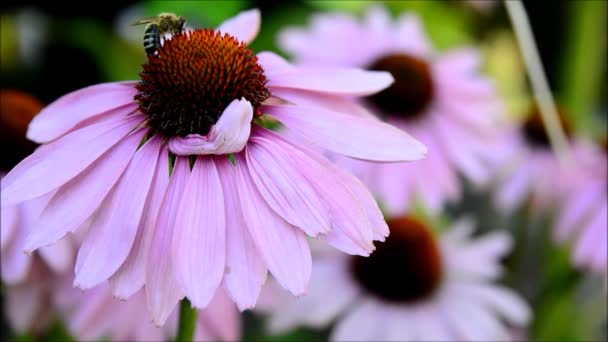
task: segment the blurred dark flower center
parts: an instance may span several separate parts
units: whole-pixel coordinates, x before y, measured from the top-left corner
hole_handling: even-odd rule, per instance
[[[388,88],[367,98],[370,102],[386,114],[393,115],[403,118],[409,119],[418,118],[432,101],[434,93],[434,88],[430,65],[423,60],[413,56],[405,54],[392,54],[381,57],[367,67],[368,70],[382,71],[386,71],[391,73],[395,80],[393,84]]]
[[[360,285],[368,292],[386,301],[395,302],[412,302],[429,297],[440,284],[441,274],[441,257],[436,241],[430,230],[422,223],[412,218],[402,217],[387,220],[390,230],[390,235],[385,242],[376,242],[376,250],[368,257],[352,256],[352,275]]]
[[[158,132],[168,137],[192,134],[206,135],[225,109],[233,100],[243,98],[250,101],[256,113],[262,102],[270,96],[270,92],[265,86],[267,81],[264,72],[252,50],[244,43],[227,34],[209,29],[201,29],[190,32],[176,34],[157,50],[157,54],[149,55],[141,73],[141,81],[137,84],[138,93],[135,97],[141,111],[149,116],[148,124]]]
[[[531,147],[545,149],[549,149],[551,146],[549,137],[541,116],[538,106],[534,105],[527,117],[527,118],[522,127],[525,139]],[[558,107],[558,116],[560,123],[564,130],[567,136],[572,132],[565,119],[564,112]]]

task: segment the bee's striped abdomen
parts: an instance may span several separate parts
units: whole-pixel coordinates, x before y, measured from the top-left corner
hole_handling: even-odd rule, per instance
[[[144,34],[144,39],[143,41],[145,50],[147,54],[153,54],[160,45],[160,34],[158,26],[152,23],[146,30]]]

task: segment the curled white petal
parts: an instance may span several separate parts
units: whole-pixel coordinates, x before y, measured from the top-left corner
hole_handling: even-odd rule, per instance
[[[168,145],[170,150],[177,155],[196,155],[219,154],[226,154],[240,152],[245,146],[249,138],[251,130],[251,122],[253,118],[253,109],[251,103],[244,99],[232,101],[229,106],[225,109],[217,123],[211,127],[210,131],[205,137],[197,134],[191,134],[185,137],[177,137],[170,140]]]

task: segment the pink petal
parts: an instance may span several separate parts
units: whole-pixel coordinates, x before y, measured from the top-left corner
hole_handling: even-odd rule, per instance
[[[270,77],[275,74],[284,71],[293,70],[294,68],[289,62],[282,57],[277,54],[272,52],[265,51],[257,54],[258,62],[262,67],[266,76]]]
[[[330,216],[328,210],[315,190],[309,183],[304,176],[293,164],[290,159],[291,150],[278,145],[271,140],[260,137],[252,137],[251,141],[246,150],[247,163],[253,180],[259,192],[270,207],[280,216],[289,223],[301,229],[307,234],[313,237],[330,231]]]
[[[382,334],[382,330],[379,325],[381,324],[383,317],[379,315],[377,305],[371,300],[367,299],[360,303],[346,314],[337,324],[331,333],[330,340],[335,341],[374,341],[379,340],[379,335]]]
[[[307,290],[311,269],[311,256],[305,235],[296,228],[292,226],[271,210],[258,192],[249,173],[244,155],[237,155],[237,163],[236,167],[237,175],[236,180],[239,192],[240,203],[247,226],[257,248],[269,269],[280,284],[295,295],[303,295]]]
[[[23,246],[25,238],[25,232],[17,232],[7,247],[2,250],[0,261],[0,272],[2,280],[5,284],[12,285],[23,282],[26,278],[32,262],[32,258],[23,252]]]
[[[357,202],[359,202],[365,211],[370,222],[373,233],[373,240],[377,240],[384,241],[389,234],[389,228],[379,207],[377,202],[370,192],[358,178],[336,166],[321,156],[314,153],[307,153],[308,155],[322,166],[330,170],[338,176],[344,184],[351,192]]]
[[[509,179],[506,180],[497,193],[496,201],[501,210],[506,211],[513,210],[518,205],[522,204],[526,196],[529,194],[531,185],[533,182],[532,178],[534,176],[531,163],[524,162],[519,164],[519,167],[513,175],[508,175]]]
[[[110,283],[114,296],[123,299],[128,298],[137,292],[145,283],[145,272],[148,259],[148,252],[153,238],[159,211],[169,182],[169,159],[167,147],[162,148],[159,139],[148,143],[158,144],[158,148],[161,149],[152,187],[149,193],[135,241],[128,257],[115,274],[110,279]]]
[[[378,71],[366,71],[362,69],[355,68],[321,67],[300,67],[287,70],[267,74],[268,80],[267,86],[270,88],[290,88],[338,95],[355,96],[367,96],[382,90],[391,85],[395,81],[390,73]]]
[[[133,156],[141,138],[143,131],[127,137],[113,148],[102,156],[83,172],[78,175],[60,188],[50,201],[39,220],[39,228],[31,232],[26,240],[25,250],[29,253],[39,248],[53,243],[60,239],[69,232],[73,232],[85,222],[98,208],[100,204],[115,184]]]
[[[172,152],[178,155],[226,154],[240,152],[245,146],[249,137],[251,129],[251,123],[253,116],[253,109],[250,103],[244,99],[232,101],[222,114],[219,120],[212,127],[208,135],[203,137],[197,134],[191,134],[183,138],[179,137],[172,138],[169,142],[169,147]]]
[[[19,216],[19,209],[17,205],[12,206],[8,206],[4,207],[0,210],[0,227],[2,228],[0,232],[0,248],[3,250],[6,246],[6,245],[12,238],[19,221],[18,214]]]
[[[213,299],[205,311],[199,311],[199,327],[205,328],[205,333],[210,335],[210,340],[217,341],[238,341],[240,338],[240,315],[234,304],[230,300],[224,291],[220,288],[216,293]],[[201,341],[201,339],[197,339],[195,335],[195,341]]]
[[[286,100],[299,106],[311,107],[319,107],[330,111],[346,113],[374,119],[378,118],[363,106],[354,101],[350,98],[335,96],[285,88],[287,89],[274,89],[272,95],[273,96]]]
[[[212,157],[199,157],[194,165],[181,200],[176,219],[172,243],[173,266],[175,270],[176,276],[186,295],[191,301],[193,306],[199,308],[205,308],[211,300],[222,279],[225,266],[225,231],[226,227],[223,192],[218,172]]]
[[[385,123],[378,121],[335,112],[325,111],[315,108],[309,108],[294,106],[267,106],[267,111],[278,119],[290,129],[304,138],[322,147],[337,153],[356,158],[377,161],[410,161],[424,158],[426,151],[426,147],[403,131]]]
[[[601,203],[602,196],[605,194],[605,189],[598,187],[590,187],[572,195],[564,207],[560,212],[556,230],[556,236],[559,242],[563,242],[570,237],[575,230],[579,229],[585,218],[597,203]]]
[[[223,22],[216,30],[232,35],[240,41],[247,43],[247,44],[254,40],[258,33],[260,28],[261,16],[260,11],[256,9],[249,10],[239,13],[238,15]]]
[[[471,76],[481,64],[481,57],[479,51],[473,48],[461,48],[453,50],[442,55],[436,61],[433,67],[437,69],[437,74],[450,75],[466,75]]]
[[[160,210],[149,254],[146,275],[146,293],[149,310],[152,314],[154,323],[159,326],[164,324],[176,305],[183,296],[182,291],[176,278],[171,257],[171,243],[180,202],[190,173],[188,158],[177,157],[169,185]]]
[[[386,35],[392,28],[391,18],[390,14],[386,8],[382,6],[372,6],[366,10],[364,20],[368,30],[369,30],[380,35]]]
[[[216,161],[224,192],[226,216],[226,273],[224,277],[224,285],[238,306],[241,311],[255,307],[262,286],[266,280],[267,270],[246,227],[247,225],[240,206],[238,190],[235,183],[236,177],[235,168],[228,159],[219,157]]]
[[[472,148],[466,145],[466,143],[460,144],[454,144],[452,141],[445,138],[449,136],[454,137],[455,141],[463,142],[458,133],[459,128],[455,127],[443,119],[437,118],[434,121],[435,133],[435,140],[441,147],[460,171],[472,181],[477,184],[482,184],[487,181],[489,174],[488,169],[483,167],[483,163],[479,155],[472,153]]]
[[[96,285],[107,279],[117,270],[127,257],[133,244],[141,219],[143,210],[153,177],[159,152],[158,145],[147,141],[135,154],[129,165],[114,188],[98,209],[93,219],[91,227],[79,251],[77,265],[74,286],[86,289]],[[146,131],[142,130],[129,137],[134,150]]]
[[[293,165],[306,177],[308,183],[312,184],[318,194],[323,194],[322,198],[330,213],[332,230],[323,237],[335,247],[351,254],[367,255],[374,250],[373,239],[373,229],[369,218],[365,209],[358,200],[355,194],[348,186],[344,179],[331,166],[330,162],[313,152],[303,152],[307,149],[302,147],[296,148],[274,132],[263,129],[257,129],[256,133],[273,141],[282,148],[290,152]]]
[[[531,309],[522,298],[512,291],[506,288],[478,283],[474,284],[469,283],[460,285],[460,286],[469,293],[487,304],[494,311],[504,318],[511,324],[524,327],[529,323],[532,318],[532,313]]]
[[[425,57],[431,53],[431,47],[430,42],[424,31],[423,25],[418,17],[409,13],[404,13],[399,18],[395,34],[396,41],[398,48],[411,54],[421,57]]]
[[[598,250],[603,248],[599,247],[606,242],[605,238],[607,229],[608,215],[607,211],[604,206],[603,210],[598,210],[596,214],[592,216],[589,223],[587,224],[578,241],[574,253],[574,260],[577,265],[582,266],[590,264],[593,262],[595,253]],[[602,258],[607,258],[605,254]]]
[[[74,265],[75,246],[73,246],[72,241],[68,238],[64,238],[52,245],[40,248],[38,251],[41,257],[52,270],[57,273],[62,273],[67,271]]]
[[[128,104],[134,104],[129,108],[130,112],[136,108],[133,98],[137,91],[134,86],[137,82],[116,82],[114,83],[106,83],[90,86],[70,93],[60,98],[44,108],[38,115],[34,117],[28,128],[27,138],[38,143],[46,143],[56,139],[68,132],[78,124],[92,117],[103,114],[110,111]]]
[[[321,329],[325,328],[343,312],[347,310],[357,299],[361,295],[359,288],[352,281],[349,274],[347,258],[331,257],[315,261],[311,277],[310,289],[308,294],[285,305],[281,305],[278,311],[274,310],[270,323],[272,332],[285,332],[300,325]]]
[[[20,163],[2,179],[2,206],[12,204],[38,197],[59,187],[78,175],[120,140],[142,120],[141,116],[127,117],[125,109],[118,109],[113,112],[117,119],[105,121],[79,129],[64,136],[60,139],[40,148]]]
[[[12,328],[17,332],[25,334],[40,322],[40,315],[45,298],[43,288],[39,283],[27,283],[19,286],[12,286],[5,289],[4,308],[8,319]]]

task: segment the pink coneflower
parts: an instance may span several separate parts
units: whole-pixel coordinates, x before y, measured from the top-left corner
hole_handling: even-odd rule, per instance
[[[67,281],[56,290],[55,297],[55,304],[70,334],[79,341],[94,341],[98,340],[115,341],[170,341],[176,337],[178,319],[176,313],[170,316],[167,322],[162,328],[154,325],[147,317],[141,313],[146,311],[146,298],[143,290],[138,292],[126,301],[122,301],[114,298],[108,285],[103,284],[84,292],[72,286],[71,281]],[[199,312],[193,341],[237,341],[240,337],[240,315],[238,310],[222,289],[219,289],[207,307]]]
[[[269,283],[257,308],[270,314],[269,327],[274,332],[284,331],[298,325],[324,327],[335,321],[330,337],[334,341],[499,341],[507,340],[510,334],[508,325],[525,326],[530,320],[530,309],[522,299],[512,291],[493,283],[503,271],[499,261],[510,249],[511,241],[508,235],[498,232],[472,239],[472,224],[466,220],[460,222],[436,238],[425,224],[409,216],[387,220],[391,233],[384,243],[377,244],[377,250],[368,258],[342,255],[330,250],[321,251],[315,259],[309,294],[296,299],[283,296],[284,291]]]
[[[385,9],[374,7],[367,11],[363,22],[343,14],[323,14],[315,16],[310,29],[287,29],[280,36],[280,44],[299,62],[305,65],[319,65],[362,68],[390,72],[396,80],[389,88],[360,100],[367,108],[388,122],[407,131],[424,143],[430,152],[425,160],[415,163],[378,164],[349,159],[342,161],[377,195],[390,215],[398,215],[411,206],[411,201],[420,200],[431,209],[438,210],[446,201],[459,199],[460,193],[458,173],[462,173],[476,184],[483,184],[490,174],[484,159],[494,156],[493,144],[498,127],[494,121],[502,108],[492,83],[477,72],[481,58],[475,49],[461,49],[439,54],[433,51],[417,17],[411,14],[403,14],[394,23]],[[298,97],[288,90],[281,90],[276,96],[294,100]]]
[[[523,205],[531,205],[535,212],[543,212],[556,206],[563,197],[567,196],[570,189],[576,188],[576,183],[582,178],[573,167],[568,167],[560,162],[552,149],[547,133],[537,108],[534,106],[526,118],[519,126],[509,130],[501,137],[500,158],[497,162],[496,166],[499,171],[497,177],[496,205],[504,212],[509,212]],[[580,154],[584,144],[578,139],[572,139],[570,129],[564,117],[564,113],[560,112],[559,116],[561,123],[570,139],[573,156]],[[577,163],[570,161],[573,166]]]
[[[602,151],[597,145],[585,144],[575,151],[572,168],[576,169],[578,180],[575,187],[563,198],[557,221],[556,236],[557,240],[563,243],[570,240],[574,240],[573,249],[573,263],[579,267],[602,274],[606,276],[608,261],[608,160],[607,156],[608,148]]]
[[[0,234],[1,276],[5,289],[6,300],[4,305],[11,327],[16,331],[22,333],[28,331],[35,334],[41,331],[49,321],[50,310],[48,306],[55,276],[59,274],[64,274],[70,270],[74,261],[74,247],[69,239],[60,240],[56,245],[41,248],[32,256],[28,256],[23,252],[26,236],[32,227],[33,222],[51,198],[50,194],[27,202],[10,206],[3,206],[0,212],[2,233]]]
[[[306,236],[321,237],[347,253],[367,255],[374,249],[373,240],[383,239],[388,233],[381,214],[370,193],[353,177],[340,171],[320,155],[284,140],[281,136],[259,125],[257,118],[268,114],[327,150],[358,158],[379,161],[403,161],[423,158],[425,147],[402,131],[379,121],[340,112],[352,106],[348,98],[371,94],[388,86],[393,80],[389,73],[346,68],[298,68],[269,52],[256,55],[245,45],[256,36],[261,14],[253,9],[227,21],[216,30],[200,29],[175,35],[145,61],[139,82],[108,83],[85,88],[62,97],[44,109],[31,123],[27,136],[44,145],[18,165],[2,181],[2,206],[15,204],[55,192],[40,217],[40,226],[27,237],[25,250],[29,252],[56,242],[70,232],[84,231],[84,239],[77,255],[74,285],[86,290],[110,278],[113,294],[126,299],[145,285],[149,308],[157,325],[164,323],[178,301],[186,295],[196,308],[205,308],[221,283],[242,310],[254,306],[268,269],[280,284],[298,296],[306,292],[311,266],[311,258]],[[277,98],[275,92],[287,91],[302,97],[302,101]]]

